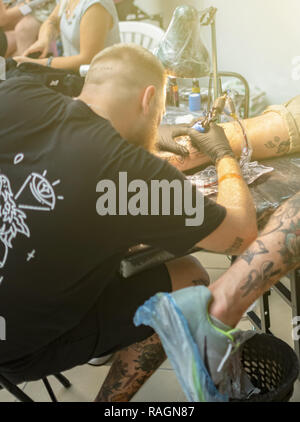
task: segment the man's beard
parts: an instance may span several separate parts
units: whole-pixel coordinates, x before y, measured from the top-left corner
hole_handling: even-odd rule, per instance
[[[146,150],[150,152],[154,152],[156,148],[155,149],[155,145],[157,142],[158,138],[158,134],[157,119],[153,119],[147,128],[142,128],[144,129],[140,130],[134,134],[130,137],[129,142],[137,146],[141,146],[142,147]]]

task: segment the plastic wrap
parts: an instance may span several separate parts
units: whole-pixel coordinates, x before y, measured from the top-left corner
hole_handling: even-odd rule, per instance
[[[200,19],[198,11],[191,6],[184,5],[176,8],[172,19],[168,29],[159,46],[156,52],[157,56],[171,75],[178,77],[187,78],[195,78],[210,74],[210,60],[208,52],[201,40],[200,33]]]
[[[206,196],[214,194],[218,191],[218,181],[216,169],[214,166],[209,166],[204,170],[199,172],[192,176],[186,176],[192,183],[196,185],[199,190]],[[256,162],[249,162],[251,163],[246,163],[241,167],[244,179],[249,186],[251,184],[263,175],[272,172],[274,169],[271,167],[267,167]]]
[[[168,294],[160,293],[148,300],[143,306],[139,308],[135,316],[134,321],[135,325],[149,325],[154,329],[161,339],[163,346],[174,369],[184,392],[188,400],[192,402],[224,402],[228,401],[228,397],[219,393],[208,374],[206,369],[198,352],[197,346],[189,330],[187,322],[173,300],[172,296]],[[199,385],[199,378],[201,379],[201,383],[204,388]]]
[[[227,391],[222,394],[217,390],[210,376],[199,352],[202,335],[197,330],[194,334],[191,328],[195,324],[195,320],[193,323],[184,316],[185,310],[180,308],[171,294],[165,293],[159,293],[154,296],[138,309],[134,318],[134,322],[137,326],[142,324],[151,326],[159,336],[184,392],[188,400],[192,402],[226,402],[230,399],[239,399],[260,391],[255,389],[245,372],[241,364],[241,346],[229,359],[226,371],[226,381],[225,383]],[[197,310],[199,305],[198,298],[194,293],[194,288],[178,291],[176,295],[188,295],[187,305]],[[238,333],[238,342],[240,346],[256,334],[254,331],[247,331]]]

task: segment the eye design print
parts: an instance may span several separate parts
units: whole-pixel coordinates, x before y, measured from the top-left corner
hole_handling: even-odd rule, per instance
[[[12,191],[10,181],[6,175],[0,173],[0,269],[4,267],[8,256],[9,250],[13,248],[13,240],[20,234],[30,238],[30,230],[26,222],[27,217],[24,210],[43,211],[50,212],[54,210],[57,200],[64,200],[63,196],[56,196],[53,187],[59,184],[60,179],[51,184],[46,178],[47,170],[42,175],[37,173],[31,173],[27,178],[19,190],[15,195]],[[26,191],[28,197],[28,191],[31,195],[32,199],[32,203],[22,203],[22,196]],[[19,154],[15,157],[14,164],[21,162],[23,158],[22,154]],[[34,253],[30,253],[28,261],[34,257]],[[4,279],[1,276],[1,281]]]

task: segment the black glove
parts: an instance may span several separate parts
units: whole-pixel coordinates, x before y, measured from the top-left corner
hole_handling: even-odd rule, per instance
[[[209,131],[205,133],[201,133],[189,126],[177,128],[173,131],[173,137],[182,136],[189,136],[191,140],[192,145],[200,152],[205,154],[211,159],[214,164],[219,160],[225,156],[235,157],[224,131],[223,128],[215,124],[211,124]]]
[[[174,140],[173,133],[178,127],[177,125],[163,125],[159,127],[158,134],[158,141],[156,144],[156,148],[160,151],[165,151],[173,153],[180,156],[185,157],[189,155],[189,151],[186,147],[181,145]]]

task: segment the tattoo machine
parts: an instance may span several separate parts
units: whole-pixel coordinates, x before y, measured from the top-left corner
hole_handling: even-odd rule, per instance
[[[196,130],[201,133],[205,133],[209,131],[210,126],[214,121],[215,123],[223,112],[237,122],[241,129],[242,130],[244,142],[243,142],[240,160],[240,165],[245,181],[249,184],[253,183],[255,180],[263,174],[273,171],[273,168],[264,166],[256,162],[251,162],[252,154],[252,148],[248,138],[243,124],[237,115],[236,112],[234,103],[230,95],[230,90],[229,90],[220,97],[216,99],[211,110],[207,114],[204,119],[196,123],[193,127]],[[216,170],[214,166],[210,166],[192,176],[187,177],[202,191],[204,195],[208,195],[216,193],[218,190],[218,179]]]
[[[242,123],[237,115],[234,103],[230,95],[230,90],[229,90],[221,96],[216,99],[213,105],[211,110],[207,113],[204,119],[196,123],[193,127],[195,129],[201,133],[205,133],[209,131],[211,123],[216,122],[223,113],[229,116],[238,123],[241,128],[243,133],[244,143],[242,150],[241,158],[240,163],[241,167],[245,164],[251,162],[252,153],[252,149],[246,134],[245,129]]]
[[[202,133],[208,132],[210,127],[211,123],[216,122],[221,114],[222,114],[224,110],[229,97],[230,96],[226,93],[216,99],[211,109],[206,115],[204,119],[196,123],[193,127],[193,128]]]

